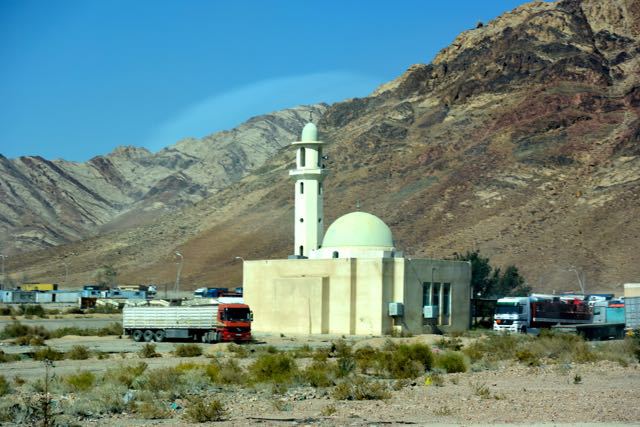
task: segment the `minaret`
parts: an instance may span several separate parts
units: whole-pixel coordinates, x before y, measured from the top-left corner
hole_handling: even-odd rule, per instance
[[[296,168],[288,173],[295,179],[295,221],[294,256],[308,257],[311,251],[318,249],[322,241],[323,229],[323,193],[322,182],[326,173],[322,164],[322,148],[323,142],[317,140],[317,127],[312,123],[307,123],[303,129],[300,141],[291,143],[297,149],[296,162]]]

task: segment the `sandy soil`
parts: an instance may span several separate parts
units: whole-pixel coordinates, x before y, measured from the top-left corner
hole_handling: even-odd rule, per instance
[[[392,381],[387,384],[393,396],[385,401],[337,401],[329,397],[328,391],[308,387],[292,388],[283,395],[273,395],[269,386],[237,390],[213,391],[211,396],[221,400],[228,409],[228,420],[215,425],[240,425],[255,424],[278,425],[312,425],[448,424],[479,425],[514,424],[530,425],[536,423],[584,425],[588,423],[639,425],[640,420],[640,367],[637,363],[624,367],[612,362],[599,362],[592,364],[570,365],[552,364],[533,368],[507,362],[494,370],[444,375],[444,386],[425,385],[424,376],[412,381],[399,390],[393,390]],[[134,353],[143,345],[126,338],[108,337],[68,337],[48,341],[48,345],[63,350],[79,343],[96,350],[117,353],[104,360],[92,359],[81,361],[64,360],[55,363],[55,375],[65,375],[81,369],[102,372],[111,366],[142,360]],[[306,344],[312,347],[330,346],[334,337],[285,337],[264,335],[257,337],[261,344],[247,346],[249,350],[271,344],[281,349],[291,349]],[[83,420],[82,425],[189,425],[178,417],[168,420],[135,420],[124,414],[91,421]],[[20,361],[1,365],[7,379],[18,376],[30,381],[45,374],[42,362]],[[176,358],[169,353],[177,343],[159,343],[158,348],[164,357],[144,360],[150,367],[173,366],[184,361],[208,363],[206,356],[194,358]],[[203,345],[206,353],[220,358],[233,357],[226,344]],[[381,346],[387,338],[373,337],[360,337],[353,340],[356,347],[364,345]],[[397,341],[418,341],[433,343],[440,338],[431,334]],[[477,391],[484,387],[489,390],[483,395]],[[16,346],[4,345],[4,352]],[[251,359],[239,359],[245,365]],[[184,402],[179,399],[175,402],[184,406]],[[582,380],[575,384],[576,375]],[[333,414],[325,415],[330,408]]]

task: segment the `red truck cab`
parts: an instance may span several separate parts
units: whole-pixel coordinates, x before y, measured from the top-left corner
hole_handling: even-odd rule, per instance
[[[237,303],[228,303],[218,305],[218,321],[221,326],[218,330],[219,334],[219,341],[225,342],[236,341],[244,342],[251,340],[251,323],[253,315],[248,305]]]

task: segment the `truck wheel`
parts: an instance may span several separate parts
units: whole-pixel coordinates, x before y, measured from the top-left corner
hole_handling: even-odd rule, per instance
[[[143,336],[145,342],[149,342],[153,341],[155,335],[153,331],[149,330],[145,330]]]
[[[143,338],[143,332],[140,330],[137,329],[133,331],[132,336],[133,340],[136,342],[140,342]]]
[[[159,330],[155,332],[154,337],[155,341],[158,342],[163,342],[166,334],[164,330]]]

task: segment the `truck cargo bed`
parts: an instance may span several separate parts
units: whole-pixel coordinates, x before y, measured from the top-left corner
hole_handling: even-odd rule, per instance
[[[123,329],[171,329],[176,328],[199,329],[211,329],[218,326],[217,315],[217,306],[192,306],[188,307],[180,306],[171,306],[167,307],[126,307],[123,311]]]

